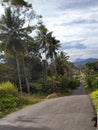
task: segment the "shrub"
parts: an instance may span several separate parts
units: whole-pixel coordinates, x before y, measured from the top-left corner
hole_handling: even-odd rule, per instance
[[[92,99],[96,99],[97,98],[98,100],[98,89],[90,93],[90,95]]]
[[[40,93],[42,90],[42,84],[37,81],[36,82],[34,81],[35,82],[30,83],[30,89],[32,93]]]
[[[86,76],[87,89],[90,93],[91,92],[97,89],[98,87],[98,77],[95,76],[97,75],[88,75],[90,76]]]
[[[1,103],[0,110],[8,109],[11,110],[11,109],[16,108],[19,101],[19,99],[18,98],[13,96],[14,95],[8,95],[5,97],[0,99],[0,105]]]
[[[93,85],[92,87],[92,81],[94,81],[95,77],[94,75],[89,75],[87,76],[86,77],[86,82],[88,86],[92,91],[93,87],[92,89]]]
[[[98,79],[94,79],[92,82],[92,89],[94,90],[98,88]]]
[[[0,86],[0,96],[1,98],[9,94],[14,95],[12,96],[17,96],[18,94],[18,90],[14,85],[14,84],[8,81],[9,82],[1,83]]]
[[[79,80],[75,78],[71,78],[69,82],[68,88],[69,87],[71,89],[75,89],[76,88],[80,85],[80,81]]]

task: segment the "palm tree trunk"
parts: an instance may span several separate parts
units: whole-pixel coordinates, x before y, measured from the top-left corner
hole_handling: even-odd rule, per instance
[[[25,77],[26,84],[27,88],[28,94],[30,94],[30,90],[29,83],[27,76],[25,64],[24,59],[23,57],[23,65]]]
[[[45,50],[45,83],[47,84],[47,56],[46,55],[47,55]]]
[[[52,87],[54,93],[55,91],[55,86],[54,75],[55,67],[53,62],[53,58],[51,59],[52,67]]]
[[[58,57],[54,56],[54,63],[55,69],[54,67],[55,71],[55,75],[57,75],[57,70],[56,59]]]
[[[17,54],[16,55],[16,61],[18,74],[19,84],[20,91],[22,94],[22,85],[20,72],[19,64],[19,60]]]

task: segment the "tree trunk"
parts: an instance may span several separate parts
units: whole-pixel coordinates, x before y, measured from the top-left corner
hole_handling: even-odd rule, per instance
[[[57,75],[57,71],[56,60],[54,60],[54,65],[55,75]]]
[[[53,62],[53,58],[51,59],[52,67],[52,88],[54,93],[55,91],[55,85],[54,76],[53,78],[55,70],[55,66]]]
[[[25,64],[24,59],[23,57],[23,66],[24,70],[25,78],[27,89],[28,94],[30,94],[30,90],[29,83],[27,76]]]
[[[47,84],[47,56],[46,55],[47,55],[45,50],[45,83]]]
[[[16,53],[16,58],[17,70],[18,74],[19,84],[20,91],[22,94],[22,87],[21,78],[19,65],[19,60],[17,55]]]

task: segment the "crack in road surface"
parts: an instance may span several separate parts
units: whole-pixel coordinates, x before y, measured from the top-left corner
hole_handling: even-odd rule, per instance
[[[76,90],[73,92],[72,96],[68,96],[59,98],[53,99],[46,101],[33,105],[14,113],[9,115],[4,118],[0,119],[0,130],[93,130],[97,129],[94,126],[95,122],[93,119],[95,115],[95,111],[93,107],[90,99],[86,93],[83,85],[83,81],[82,80],[80,87]]]

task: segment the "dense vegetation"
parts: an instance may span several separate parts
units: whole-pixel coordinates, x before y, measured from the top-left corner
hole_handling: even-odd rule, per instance
[[[94,104],[97,109],[98,107],[98,61],[92,63],[88,62],[84,67],[85,77],[86,83],[86,87],[87,91],[92,99]]]
[[[20,100],[21,96],[19,96],[19,91],[21,94],[26,93],[30,94],[47,95],[53,93],[61,93],[65,94],[79,86],[79,82],[76,77],[73,77],[73,69],[74,65],[70,62],[68,61],[68,57],[65,52],[61,51],[60,48],[60,41],[55,38],[57,37],[54,37],[52,32],[48,30],[42,21],[42,16],[36,14],[32,7],[32,5],[28,3],[23,0],[11,0],[7,1],[3,0],[2,5],[5,9],[5,13],[0,17],[0,68],[0,103],[0,113],[9,113],[9,109],[18,108],[22,106],[20,105],[30,104],[33,102],[32,101],[24,99]]]
[[[43,100],[42,98],[37,98],[39,97],[35,98],[34,96],[30,96],[28,97],[25,95],[21,95],[18,91],[17,87],[15,85],[8,81],[9,82],[1,83],[0,86],[0,117],[4,117],[3,116],[10,113],[11,112],[13,112],[19,109],[25,107],[23,106],[33,104],[39,102]]]

